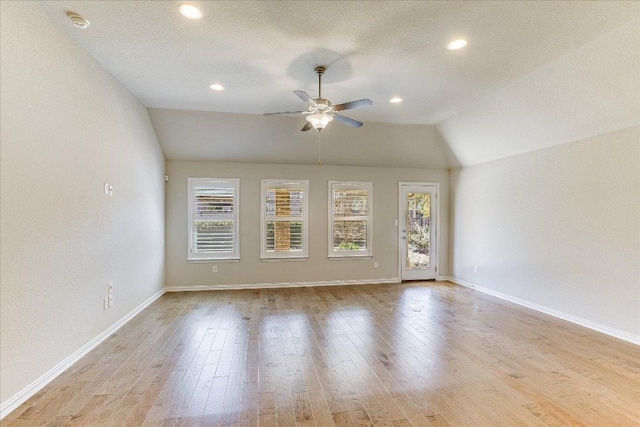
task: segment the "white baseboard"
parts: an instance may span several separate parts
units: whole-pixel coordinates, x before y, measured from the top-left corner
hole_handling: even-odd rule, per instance
[[[441,281],[447,280],[462,286],[474,289],[507,301],[532,309],[552,316],[608,335],[640,346],[640,336],[623,331],[573,315],[532,302],[500,292],[487,288],[475,285],[469,282],[454,277],[443,276],[439,277]]]
[[[166,292],[200,291],[213,290],[229,290],[252,289],[275,288],[305,287],[326,286],[355,285],[378,284],[391,284],[400,282],[400,278],[381,278],[377,279],[355,280],[320,281],[308,282],[292,282],[270,283],[248,284],[234,284],[212,285],[177,286],[164,288]]]
[[[107,329],[80,348],[15,395],[0,404],[0,419],[2,419],[39,391],[49,383],[115,332],[140,312],[164,294],[166,290],[162,289],[149,298],[131,311]]]

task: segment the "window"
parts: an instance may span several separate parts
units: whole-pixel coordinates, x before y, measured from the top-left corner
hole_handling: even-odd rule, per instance
[[[188,178],[189,192],[189,247],[188,260],[202,260],[239,259],[238,230],[239,232],[238,215],[239,179]]]
[[[372,182],[345,182],[329,181],[329,258],[346,257],[371,256],[372,212]]]
[[[261,259],[286,258],[307,258],[307,231],[308,181],[262,180],[261,219]]]

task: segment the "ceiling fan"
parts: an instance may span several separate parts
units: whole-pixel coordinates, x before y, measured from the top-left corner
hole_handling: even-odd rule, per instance
[[[327,99],[322,98],[321,93],[321,80],[322,76],[327,69],[322,66],[315,67],[315,72],[318,76],[318,98],[314,99],[303,91],[294,91],[294,93],[308,105],[307,111],[292,111],[272,113],[265,113],[264,116],[277,115],[305,115],[307,122],[301,130],[307,131],[313,128],[320,132],[334,119],[344,124],[357,128],[361,127],[363,123],[339,114],[336,112],[368,106],[371,106],[374,102],[369,99],[362,99],[345,103],[334,105]]]

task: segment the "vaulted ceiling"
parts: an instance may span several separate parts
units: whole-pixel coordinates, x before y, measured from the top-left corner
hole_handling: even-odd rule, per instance
[[[427,135],[435,124],[447,143],[438,156],[450,150],[455,158],[447,165],[478,163],[640,123],[640,32],[640,4],[636,2],[573,2],[463,1],[425,2],[401,1],[379,2],[274,1],[192,2],[205,14],[202,20],[189,20],[178,14],[178,1],[57,1],[42,2],[52,21],[69,34],[148,107],[156,109],[195,110],[223,113],[257,114],[305,107],[292,91],[301,88],[316,97],[317,81],[312,69],[319,64],[327,66],[322,95],[336,103],[367,97],[375,101],[372,108],[350,111],[349,116],[365,122],[423,125]],[[192,158],[198,151],[203,161],[232,148],[239,154],[224,160],[255,157],[256,152],[233,143],[225,147],[225,138],[219,138],[218,150],[194,145],[186,138],[169,141],[158,135],[168,158]],[[85,31],[71,26],[65,11],[79,12],[92,23]],[[303,122],[260,118],[265,127],[292,125],[297,133]],[[447,42],[459,38],[468,39],[468,46],[458,51],[446,50]],[[207,86],[216,81],[226,86],[223,92],[212,92]],[[160,121],[169,114],[156,113],[153,125],[166,128]],[[391,96],[402,96],[402,104],[388,104]],[[359,138],[351,129],[342,128],[344,135]],[[193,126],[207,128],[206,116],[195,115],[205,122]]]

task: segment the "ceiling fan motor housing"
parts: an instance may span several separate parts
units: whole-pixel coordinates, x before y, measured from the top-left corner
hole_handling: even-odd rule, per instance
[[[316,107],[310,107],[311,112],[312,111],[327,112],[332,110],[332,104],[329,100],[321,98],[314,99],[314,100],[316,104]]]

